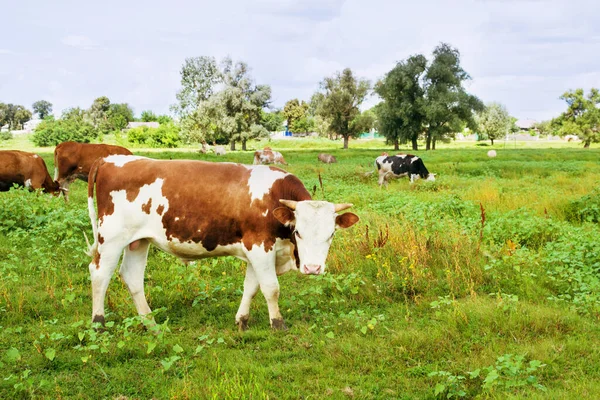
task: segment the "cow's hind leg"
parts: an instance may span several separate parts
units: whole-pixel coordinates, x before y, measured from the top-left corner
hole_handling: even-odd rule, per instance
[[[144,275],[146,266],[149,247],[150,243],[145,239],[140,239],[129,244],[125,249],[120,270],[120,276],[127,286],[139,315],[144,316],[152,312],[146,300],[144,289]]]
[[[118,263],[123,247],[115,246],[101,246],[94,250],[92,255],[93,259],[89,265],[92,287],[92,322],[98,322],[104,324],[105,318],[104,302],[107,288],[111,278]]]
[[[251,302],[258,291],[259,287],[259,284],[252,266],[249,261],[247,264],[246,274],[244,282],[244,290],[243,295],[236,317],[236,323],[240,331],[246,330],[248,322]]]
[[[278,304],[279,292],[279,285],[276,273],[276,251],[265,252],[262,248],[255,248],[246,254],[247,258],[253,269],[261,290],[267,302],[269,313],[271,327],[275,329],[287,329],[280,312]]]

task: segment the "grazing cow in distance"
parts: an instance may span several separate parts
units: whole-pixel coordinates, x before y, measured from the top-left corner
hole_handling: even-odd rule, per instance
[[[253,165],[266,164],[280,164],[287,165],[286,161],[285,161],[283,156],[280,152],[274,151],[269,147],[264,147],[264,149],[255,151]]]
[[[88,248],[92,260],[89,266],[93,297],[93,322],[104,322],[104,302],[107,285],[123,253],[120,274],[131,294],[139,315],[146,315],[151,312],[144,294],[144,273],[150,244],[185,261],[217,256],[235,256],[247,263],[242,300],[235,319],[240,331],[247,328],[251,300],[260,288],[267,302],[271,327],[285,328],[278,304],[280,290],[277,276],[291,270],[299,270],[304,274],[322,274],[335,230],[352,226],[360,219],[353,213],[337,214],[353,205],[313,200],[301,181],[295,176],[275,167],[186,160],[156,160],[134,156],[110,156],[99,160],[93,167],[88,184],[88,207],[95,241]],[[94,206],[94,184],[96,188],[97,213]]]
[[[382,153],[382,155],[376,158],[375,163],[379,176],[379,185],[387,184],[388,177],[392,176],[394,177],[409,176],[411,184],[415,180],[421,178],[431,181],[435,181],[435,174],[430,174],[423,162],[422,159],[414,155],[408,154],[399,154],[394,156],[390,156],[386,153]]]
[[[35,190],[41,188],[44,192],[58,195],[63,191],[58,182],[52,180],[47,169],[46,163],[41,157],[36,154],[17,150],[4,150],[0,152],[0,191],[8,191],[15,184]]]
[[[320,153],[318,156],[318,160],[324,163],[329,164],[333,163],[337,163],[337,161],[335,157],[333,155],[324,153]]]
[[[54,179],[67,191],[70,184],[77,179],[80,179],[87,182],[90,169],[96,159],[116,154],[127,155],[133,154],[126,148],[119,146],[103,144],[92,144],[69,141],[58,144],[54,150],[55,170],[55,174]],[[65,199],[68,200],[68,193],[65,192]]]
[[[224,146],[216,146],[215,145],[214,150],[215,155],[220,156],[227,154]]]
[[[493,158],[497,156],[497,154],[495,150],[489,150],[487,153],[488,157]]]

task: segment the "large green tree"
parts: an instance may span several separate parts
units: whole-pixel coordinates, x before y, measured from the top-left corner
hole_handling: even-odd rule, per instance
[[[300,120],[306,118],[309,108],[309,104],[304,101],[300,101],[297,99],[292,99],[287,101],[283,109],[283,115],[287,122],[288,129],[292,131],[299,126],[302,126],[306,124],[306,120],[295,127],[295,123]]]
[[[398,63],[383,79],[376,84],[375,91],[383,100],[376,109],[379,130],[386,138],[387,144],[394,144],[394,149],[398,151],[400,143],[411,142],[413,151],[418,149],[417,141],[423,130],[426,116],[424,108],[424,88],[420,84],[427,67],[427,59],[422,55],[410,56],[407,60]]]
[[[187,116],[197,111],[200,103],[207,100],[214,93],[216,85],[220,83],[223,77],[216,60],[214,57],[202,56],[201,57],[187,58],[184,63],[180,71],[181,79],[181,89],[177,92],[176,96],[178,103],[172,106],[172,110],[182,119]]]
[[[44,119],[44,118],[52,113],[52,109],[53,105],[48,101],[44,100],[40,100],[33,103],[32,107],[34,112],[38,115],[39,119]]]
[[[576,135],[584,142],[584,148],[589,148],[591,143],[596,143],[600,142],[600,109],[598,108],[600,103],[600,93],[598,89],[592,88],[586,97],[584,90],[580,89],[572,90],[565,92],[560,98],[567,103],[567,110],[560,115],[555,121],[555,125],[559,126],[559,132],[562,136],[571,134]]]
[[[435,149],[436,140],[448,140],[465,125],[471,129],[475,130],[477,126],[475,119],[475,113],[484,109],[484,105],[477,97],[466,92],[463,83],[470,79],[469,73],[463,70],[460,64],[460,54],[458,50],[443,42],[433,51],[433,59],[424,76],[425,101],[424,101],[426,132],[426,150]]]
[[[509,133],[512,123],[512,119],[506,107],[499,103],[495,102],[492,102],[486,105],[485,109],[478,113],[476,120],[479,128],[491,142],[492,146],[494,144],[494,140],[504,137]]]
[[[221,62],[219,72],[220,90],[214,92],[205,100],[200,102],[198,108],[189,114],[182,123],[183,127],[187,132],[188,137],[192,137],[196,140],[215,141],[221,139],[229,142],[234,151],[236,142],[241,142],[243,150],[246,150],[246,144],[249,139],[268,136],[268,131],[261,123],[263,109],[269,106],[271,95],[271,88],[267,85],[256,85],[245,62],[234,62],[228,57]]]
[[[363,132],[363,125],[355,120],[360,113],[359,107],[363,102],[369,93],[371,86],[368,80],[356,78],[351,69],[347,68],[340,72],[338,72],[331,77],[326,77],[321,83],[321,87],[323,96],[319,108],[318,113],[324,118],[329,121],[329,126],[330,130],[340,135],[344,138],[344,149],[348,149],[348,142],[350,137],[355,137]]]

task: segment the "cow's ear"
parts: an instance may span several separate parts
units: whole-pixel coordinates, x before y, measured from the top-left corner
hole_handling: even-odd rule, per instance
[[[295,223],[295,216],[293,211],[287,207],[279,207],[273,210],[273,214],[277,220],[286,226],[294,225]]]
[[[336,219],[336,227],[339,228],[347,228],[353,225],[357,222],[359,221],[359,217],[356,215],[352,213],[348,212],[349,213],[344,213],[337,216]]]

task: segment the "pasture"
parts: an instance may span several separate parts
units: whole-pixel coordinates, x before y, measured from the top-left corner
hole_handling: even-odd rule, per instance
[[[282,152],[290,165],[283,168],[297,175],[316,199],[355,204],[351,210],[362,218],[357,225],[335,234],[325,276],[304,276],[294,271],[279,277],[281,288],[280,306],[289,331],[270,331],[264,297],[259,293],[253,301],[248,331],[239,333],[233,321],[242,295],[245,263],[233,258],[208,259],[189,265],[152,248],[146,273],[146,294],[159,326],[147,330],[137,316],[129,293],[116,273],[107,292],[107,329],[96,330],[91,324],[91,291],[83,231],[92,236],[87,207],[87,185],[79,180],[71,186],[69,205],[60,198],[18,190],[0,193],[0,398],[215,399],[291,399],[351,398],[360,399],[509,398],[555,399],[600,397],[600,148],[582,149],[568,143],[559,148],[531,148],[532,144],[496,145],[497,158],[487,158],[488,147],[450,145],[431,152],[418,151],[429,171],[438,174],[435,182],[419,181],[410,186],[407,178],[393,180],[387,188],[379,188],[372,161],[383,151],[390,151],[381,141],[351,142],[349,151],[327,141],[278,141],[269,146]],[[252,163],[252,152],[233,152],[221,157],[191,149],[153,151],[133,148],[135,154],[158,158],[181,158]],[[18,148],[39,153],[53,172],[52,148]],[[325,151],[334,155],[339,163],[327,165],[316,162],[318,153]],[[182,191],[190,177],[182,177]]]

